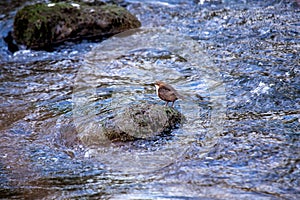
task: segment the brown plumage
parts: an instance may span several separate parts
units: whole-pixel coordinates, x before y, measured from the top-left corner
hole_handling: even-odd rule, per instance
[[[155,82],[156,92],[157,96],[161,99],[165,101],[166,101],[166,107],[170,101],[171,103],[172,101],[172,107],[174,106],[174,102],[178,99],[183,99],[182,95],[181,95],[171,86],[161,81],[157,81]]]

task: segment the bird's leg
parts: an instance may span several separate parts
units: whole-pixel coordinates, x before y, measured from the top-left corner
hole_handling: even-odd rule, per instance
[[[165,106],[167,106],[169,102],[167,100]]]
[[[174,107],[174,102],[176,101],[173,101],[171,107]]]

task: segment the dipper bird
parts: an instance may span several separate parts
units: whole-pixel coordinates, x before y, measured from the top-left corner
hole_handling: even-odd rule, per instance
[[[172,107],[174,106],[174,102],[178,99],[183,99],[183,96],[178,93],[173,87],[161,81],[156,81],[154,85],[155,85],[156,89],[156,93],[158,97],[166,102],[165,106],[167,106],[169,102],[172,102]]]

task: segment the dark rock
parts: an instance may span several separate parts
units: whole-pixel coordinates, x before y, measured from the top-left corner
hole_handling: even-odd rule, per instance
[[[14,39],[13,39],[11,31],[10,31],[6,37],[4,37],[4,41],[7,43],[8,49],[9,51],[13,53],[19,50],[18,46],[17,45],[16,43],[15,45]]]
[[[124,8],[114,5],[107,4],[98,6],[93,6],[82,4],[61,2],[61,3],[27,5],[16,14],[14,22],[14,33],[13,31],[14,38],[18,44],[22,44],[32,49],[42,49],[51,50],[53,47],[66,41],[75,40],[80,40],[84,38],[102,38],[131,29],[140,27],[141,24],[136,17],[131,14]]]
[[[136,105],[128,107],[111,119],[108,120],[104,123],[103,128],[104,133],[108,139],[115,141],[128,141],[138,139],[150,139],[156,136],[169,133],[172,129],[181,124],[185,119],[183,115],[178,111],[171,107],[164,106],[158,105],[146,104],[141,105]]]

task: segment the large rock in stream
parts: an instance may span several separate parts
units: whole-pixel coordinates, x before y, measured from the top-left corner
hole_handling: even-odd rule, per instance
[[[109,139],[113,141],[128,141],[138,139],[150,139],[163,134],[168,133],[174,128],[180,125],[185,119],[183,115],[178,111],[174,108],[165,106],[148,104],[144,104],[140,105],[136,105],[126,108],[118,114],[111,119],[109,119],[104,123],[103,127],[104,135]]]
[[[100,38],[105,37],[131,29],[140,27],[142,25],[137,18],[131,14],[124,8],[114,5],[106,4],[95,6],[79,3],[59,2],[61,3],[52,3],[48,4],[42,3],[26,6],[17,12],[14,21],[14,27],[13,36],[17,43],[25,45],[29,48],[34,49],[42,49],[51,50],[53,47],[66,41],[75,40],[80,40],[84,38]]]

